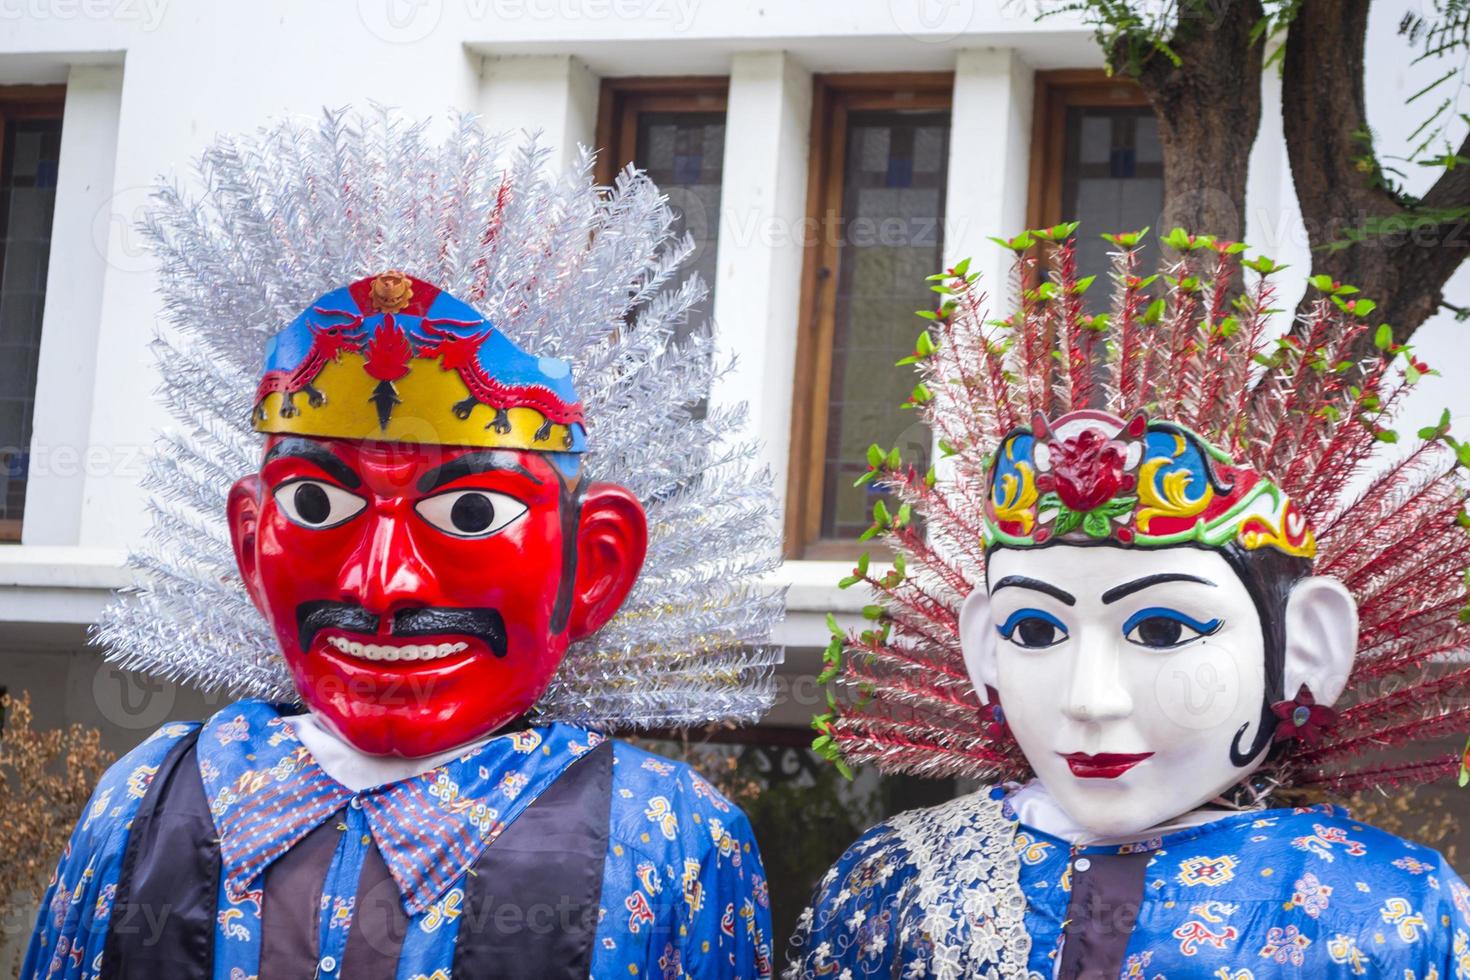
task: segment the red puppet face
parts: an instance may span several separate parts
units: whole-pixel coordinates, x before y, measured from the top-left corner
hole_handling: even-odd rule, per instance
[[[417,757],[445,751],[487,735],[524,713],[544,693],[570,642],[594,632],[612,616],[633,585],[646,550],[646,523],[640,504],[624,489],[606,484],[583,485],[557,468],[550,454],[526,451],[375,443],[272,435],[260,473],[237,482],[230,495],[229,518],[239,568],[254,602],[272,625],[300,695],[316,716],[364,753]]]

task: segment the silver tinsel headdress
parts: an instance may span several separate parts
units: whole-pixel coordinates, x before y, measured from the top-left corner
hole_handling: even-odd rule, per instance
[[[258,468],[261,439],[250,428],[251,405],[267,340],[315,296],[378,269],[403,269],[464,299],[525,350],[568,359],[578,380],[592,442],[584,473],[628,487],[646,508],[651,537],[643,572],[619,615],[592,637],[574,644],[538,708],[542,716],[608,728],[752,720],[769,707],[780,650],[769,639],[784,610],[784,595],[759,587],[758,578],[779,563],[779,535],[769,473],[752,468],[755,446],[742,438],[745,405],[694,412],[720,371],[709,324],[689,325],[690,309],[707,295],[698,277],[676,278],[694,243],[672,233],[674,216],[652,181],[629,167],[609,189],[594,186],[587,151],[563,174],[550,173],[534,139],[516,148],[462,116],[440,143],[388,111],[327,113],[316,126],[284,122],[251,138],[221,137],[198,161],[198,199],[171,184],[158,189],[143,228],[158,260],[167,324],[155,342],[163,400],[179,426],[159,437],[145,478],[152,529],[128,560],[145,583],[108,607],[95,633],[112,659],[125,667],[243,695],[295,701],[295,692],[272,634],[238,579],[225,520],[226,492],[235,479]]]

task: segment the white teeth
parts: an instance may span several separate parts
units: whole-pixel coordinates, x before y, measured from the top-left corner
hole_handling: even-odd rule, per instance
[[[371,661],[431,661],[464,651],[469,645],[465,642],[430,644],[407,644],[401,645],[354,642],[340,636],[331,636],[327,641],[330,646],[353,657]]]

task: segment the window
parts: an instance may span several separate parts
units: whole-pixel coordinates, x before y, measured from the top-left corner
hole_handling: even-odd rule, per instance
[[[0,234],[0,541],[19,541],[24,505],[32,429],[32,420],[60,146],[63,88],[56,86],[0,87]]]
[[[709,317],[713,308],[723,166],[728,81],[721,77],[604,79],[599,103],[597,180],[610,185],[619,171],[630,162],[646,172],[666,195],[677,216],[675,233],[692,235],[696,248],[683,271],[698,273],[710,291],[707,298],[691,310],[690,321],[696,325]]]
[[[1078,244],[1079,275],[1107,275],[1109,244],[1099,237],[1103,233],[1140,230],[1147,226],[1158,233],[1163,200],[1163,166],[1156,119],[1141,89],[1128,79],[1109,78],[1098,70],[1071,70],[1037,73],[1028,222],[1033,227],[1046,227],[1065,221],[1080,221]],[[1090,290],[1087,299],[1094,304],[1106,304],[1108,290]],[[1147,265],[1158,257],[1152,234],[1143,254]]]
[[[922,324],[913,313],[935,305],[925,277],[941,270],[953,77],[945,72],[883,75],[827,75],[815,79],[808,210],[809,235],[804,267],[801,333],[798,343],[786,544],[791,557],[847,557],[860,550],[855,540],[869,525],[877,490],[852,484],[866,468],[866,451],[872,443],[899,449],[907,462],[925,468],[931,451],[931,435],[911,411],[901,409],[917,380],[893,364],[911,351]]]

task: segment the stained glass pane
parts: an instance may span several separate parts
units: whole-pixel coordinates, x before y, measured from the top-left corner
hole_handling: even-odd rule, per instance
[[[930,434],[912,412],[898,407],[910,394],[915,378],[893,364],[911,351],[921,324],[913,312],[934,306],[924,277],[941,270],[950,119],[948,111],[855,112],[849,116],[845,150],[827,435],[824,460],[821,536],[828,539],[855,539],[869,524],[876,491],[869,487],[855,488],[852,483],[866,468],[866,450],[874,442],[886,448],[899,447],[905,460],[925,468],[930,454]]]
[[[1156,120],[1150,107],[1102,107],[1073,106],[1067,110],[1065,151],[1062,179],[1062,219],[1081,221],[1078,238],[1078,274],[1106,276],[1109,269],[1108,250],[1112,247],[1098,236],[1105,232],[1137,231],[1147,227],[1158,233],[1163,201],[1163,168]],[[1103,312],[1108,291],[1098,288],[1086,294],[1090,313]],[[1158,257],[1152,234],[1148,236],[1143,253],[1144,267],[1151,267]]]
[[[18,120],[5,125],[0,172],[0,531],[13,531],[23,514],[32,427],[32,419],[62,123],[58,120]]]

